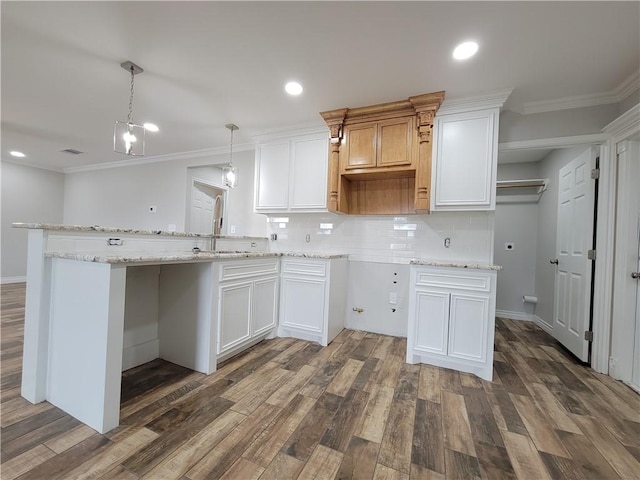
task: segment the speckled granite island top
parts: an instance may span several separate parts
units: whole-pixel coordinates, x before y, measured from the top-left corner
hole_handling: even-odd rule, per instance
[[[57,258],[80,261],[100,263],[117,264],[134,264],[175,263],[208,262],[217,260],[287,256],[288,257],[298,257],[324,259],[330,259],[347,257],[349,255],[343,254],[322,254],[287,252],[255,252],[233,251],[225,251],[223,252],[205,252],[193,253],[189,252],[169,253],[116,255],[86,254],[59,252],[46,252],[45,256],[49,258]]]
[[[217,235],[170,231],[138,229],[117,227],[109,227],[96,225],[90,226],[57,224],[35,223],[13,223],[12,227],[16,228],[35,229],[49,230],[53,231],[82,232],[111,233],[115,233],[141,235],[175,236],[180,237],[214,238],[234,239],[267,240],[267,237],[243,236],[239,236]]]
[[[413,259],[410,261],[410,265],[420,265],[440,267],[444,267],[463,268],[472,269],[487,270],[500,271],[504,268],[498,265],[457,262],[440,260],[418,259]]]

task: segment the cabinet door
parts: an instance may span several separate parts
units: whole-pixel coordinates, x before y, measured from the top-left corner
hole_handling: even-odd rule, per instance
[[[255,206],[256,210],[285,210],[288,208],[289,182],[289,169],[290,149],[289,140],[282,142],[259,145],[256,154],[256,202]]]
[[[487,295],[478,295],[451,293],[451,305],[449,333],[449,345],[448,356],[485,363],[486,358],[490,297]]]
[[[328,164],[328,139],[325,135],[320,138],[296,139],[292,140],[291,185],[291,197],[290,208],[298,211],[305,210],[321,210],[326,208]]]
[[[412,157],[413,117],[407,118],[394,119],[379,122],[378,126],[377,149],[377,166],[381,167],[386,166],[395,166],[412,165]]]
[[[304,279],[283,277],[281,280],[281,285],[280,320],[282,325],[318,333],[323,333],[325,326],[325,280],[315,279]]]
[[[435,170],[433,190],[435,195],[434,209],[467,210],[488,210],[495,209],[495,180],[497,129],[497,111],[492,110],[467,113],[444,115],[435,119]]]
[[[415,340],[414,347],[415,350],[447,355],[447,342],[449,323],[450,294],[422,289],[416,289],[415,296],[415,329],[414,336]]]
[[[376,166],[377,122],[346,126],[345,129],[345,145],[341,150],[343,157],[342,162],[342,170],[347,170],[359,168],[370,168]]]
[[[275,327],[277,316],[277,291],[278,281],[277,277],[254,281],[253,289],[252,336],[261,334]]]
[[[250,338],[251,334],[251,311],[252,289],[252,281],[224,285],[219,287],[219,327],[217,347],[217,353],[221,354]]]

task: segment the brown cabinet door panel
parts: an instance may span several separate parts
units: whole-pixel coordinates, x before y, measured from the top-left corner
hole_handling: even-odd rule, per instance
[[[347,169],[374,167],[376,166],[376,140],[377,126],[375,122],[370,124],[356,125],[347,127],[346,134],[346,147],[343,151],[346,153],[342,169],[349,170]]]
[[[378,147],[377,166],[382,167],[387,166],[412,165],[412,130],[413,118],[398,119],[379,122],[378,131]]]

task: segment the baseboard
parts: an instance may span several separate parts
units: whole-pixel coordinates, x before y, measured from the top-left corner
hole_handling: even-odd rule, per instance
[[[122,372],[153,360],[159,357],[159,339],[155,339],[144,343],[125,348],[123,349]]]
[[[533,318],[534,323],[547,332],[547,333],[552,334],[553,330],[552,326],[548,325],[546,322],[536,315],[534,315]]]
[[[0,284],[5,284],[22,283],[26,282],[26,276],[14,276],[10,277],[1,277],[0,280]]]
[[[521,312],[501,310],[496,310],[495,315],[497,317],[501,317],[510,319],[514,320],[529,321],[533,321],[533,315]]]

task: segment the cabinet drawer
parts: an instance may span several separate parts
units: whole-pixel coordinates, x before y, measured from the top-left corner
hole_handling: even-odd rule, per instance
[[[445,288],[450,288],[488,292],[491,290],[491,280],[490,275],[483,274],[463,273],[456,273],[433,271],[416,271],[416,286],[427,286]]]
[[[326,277],[326,263],[322,261],[300,260],[287,259],[282,261],[282,274],[313,276]]]
[[[220,266],[219,280],[224,281],[258,276],[270,274],[278,274],[278,269],[279,259],[276,257],[260,260],[256,260],[244,261],[240,260],[236,261],[222,263]]]

